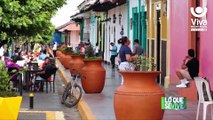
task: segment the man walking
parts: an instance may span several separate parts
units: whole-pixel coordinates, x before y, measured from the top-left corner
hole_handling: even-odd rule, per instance
[[[115,64],[115,58],[117,55],[117,47],[112,41],[110,44],[112,47],[110,51],[111,51],[111,56],[110,60],[111,60],[112,67],[114,70]]]

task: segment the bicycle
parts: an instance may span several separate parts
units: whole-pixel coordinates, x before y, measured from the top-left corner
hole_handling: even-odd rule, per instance
[[[76,81],[78,81],[76,80],[80,77],[80,73],[78,73],[75,77],[74,75],[74,79],[72,81],[68,82],[63,93],[61,103],[68,107],[72,107],[76,105],[77,105],[80,100],[82,96],[82,88],[78,85]],[[73,94],[76,93],[75,95]],[[78,90],[78,94],[77,92]]]

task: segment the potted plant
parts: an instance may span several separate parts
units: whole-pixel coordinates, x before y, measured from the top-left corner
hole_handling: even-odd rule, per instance
[[[156,78],[160,73],[160,71],[156,71],[156,66],[154,63],[154,59],[143,56],[141,56],[133,62],[135,66],[136,70],[134,71],[119,71],[119,72],[122,76],[124,80],[124,84],[120,86],[115,93],[114,98],[114,109],[116,117],[117,120],[122,119],[154,119],[159,120],[163,119],[163,116],[164,112],[161,108],[161,98],[165,95],[163,91],[160,87],[156,82]],[[132,113],[134,110],[134,114],[126,114],[128,113]]]
[[[10,78],[11,78],[8,73],[7,69],[4,63],[2,62],[0,62],[0,113],[1,119],[17,119],[22,99],[22,97],[21,96],[17,96],[16,92],[14,92],[12,88],[10,86]]]
[[[63,55],[61,57],[61,62],[64,67],[64,68],[69,69],[69,63],[72,58],[71,55],[73,51],[72,52],[72,48],[66,47],[67,48],[63,48],[62,52],[63,50]]]
[[[57,48],[56,55],[59,61],[62,63],[62,61],[61,61],[63,57],[64,53],[63,55],[63,48]]]
[[[155,63],[154,64],[155,59],[154,58],[150,58],[145,56],[139,56],[135,61],[134,59],[133,63],[135,66],[135,71],[156,71],[156,67],[157,67]]]
[[[77,75],[80,71],[84,65],[84,63],[83,58],[84,60],[84,54],[82,54],[78,51],[73,51],[71,55],[72,59],[70,60],[69,65],[70,74],[73,76]]]
[[[105,84],[105,76],[106,72],[102,65],[102,57],[98,56],[95,56],[94,51],[91,45],[86,48],[86,53],[84,61],[85,65],[82,69],[81,72],[81,80],[82,86],[86,94],[87,93],[98,93],[102,92],[103,89]]]

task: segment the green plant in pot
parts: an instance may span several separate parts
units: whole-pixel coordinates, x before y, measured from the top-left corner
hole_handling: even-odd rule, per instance
[[[161,88],[157,83],[156,81],[157,75],[158,77],[161,72],[160,71],[156,71],[156,68],[155,59],[144,56],[139,56],[133,63],[135,67],[136,71],[119,71],[119,72],[122,76],[123,81],[124,81],[121,86],[119,86],[115,93],[114,98],[114,106],[115,116],[117,120],[124,119],[142,119],[146,120],[151,118],[154,119],[159,120],[163,119],[164,110],[161,109],[161,98],[165,96],[164,92]],[[126,113],[134,112],[134,114],[126,114]],[[151,112],[152,110],[152,114],[148,114]],[[149,110],[146,109],[148,108]]]
[[[75,56],[82,55],[83,55],[83,54],[76,50],[74,50],[74,52],[73,50],[71,54]]]
[[[86,47],[85,52],[85,58],[83,59],[88,60],[102,60],[102,57],[101,56],[97,56],[94,54],[94,50],[92,46],[90,45]]]
[[[63,52],[68,53],[72,53],[73,51],[74,50],[70,47],[65,47],[67,48],[62,48],[63,50]]]
[[[10,85],[10,80],[11,76],[9,76],[8,71],[4,63],[5,62],[0,62],[0,113],[1,119],[17,119],[22,99],[22,97],[21,96],[17,96],[16,92],[13,89]],[[20,71],[19,73],[23,72],[24,71]]]
[[[135,61],[133,61],[134,66],[135,64],[135,70],[138,71],[156,71],[156,67],[157,67],[155,63],[155,58],[151,57],[153,58],[151,58],[144,56],[139,56]]]

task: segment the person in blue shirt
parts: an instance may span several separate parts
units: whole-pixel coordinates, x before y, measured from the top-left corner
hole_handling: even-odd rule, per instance
[[[46,50],[43,50],[40,56],[39,55],[39,59],[44,61],[47,56],[46,54]]]
[[[131,49],[128,47],[130,44],[130,39],[129,41],[128,37],[123,37],[122,40],[122,45],[119,51],[119,55],[120,59],[121,62],[119,66],[119,70],[126,70],[124,71],[129,70],[134,71],[135,67],[134,69],[134,66],[131,62],[135,60],[138,56],[138,55],[133,56]]]
[[[112,42],[109,44],[113,47],[110,49],[111,53],[111,58],[110,58],[113,70],[115,67],[115,58],[117,55],[117,46]]]

